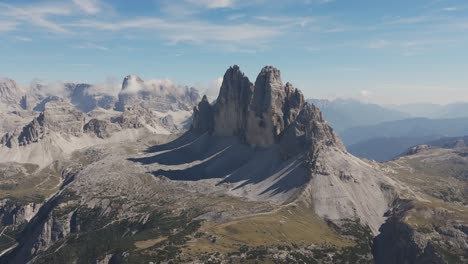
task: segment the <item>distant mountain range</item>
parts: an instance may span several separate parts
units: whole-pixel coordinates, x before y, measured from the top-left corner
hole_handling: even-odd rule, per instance
[[[65,101],[70,103],[82,112],[87,113],[97,109],[124,111],[126,107],[131,107],[137,104],[149,109],[163,113],[181,111],[191,112],[193,108],[200,100],[198,90],[192,87],[178,85],[168,80],[150,80],[144,81],[139,76],[130,75],[125,77],[118,95],[103,91],[97,86],[91,84],[81,83],[70,83],[48,84],[34,83],[24,88],[20,86],[13,80],[5,78],[0,79],[0,112],[5,112],[29,110],[42,112],[46,103],[54,101],[54,102]]]
[[[380,161],[386,161],[392,159],[402,153],[410,147],[415,145],[422,144],[444,137],[456,137],[464,135],[468,135],[468,118],[441,119],[413,118],[396,121],[386,122],[376,125],[351,128],[341,133],[342,138],[351,153],[357,156]]]
[[[87,84],[63,84],[53,87],[37,85],[24,90],[11,80],[0,83],[0,177],[0,263],[330,263],[463,263],[468,239],[465,216],[468,162],[468,149],[446,149],[417,146],[393,162],[379,163],[357,158],[347,150],[318,107],[306,102],[301,91],[288,82],[283,83],[279,69],[265,65],[252,83],[237,65],[227,68],[216,100],[212,104],[206,95],[198,104],[198,91],[165,80],[147,81],[131,74],[125,78],[119,93],[109,93]],[[370,142],[370,155],[384,154],[441,135],[455,135],[468,132],[468,118],[444,119],[407,118],[404,114],[375,105],[351,101],[315,101],[330,116],[337,114],[333,124],[340,127],[347,142]],[[466,144],[467,138],[444,138],[432,144],[461,147]],[[396,118],[405,120],[379,122]]]
[[[385,161],[393,159],[414,145],[422,144],[445,137],[457,137],[468,135],[468,103],[456,103],[445,105],[429,104],[411,104],[396,106],[385,106],[363,102],[352,99],[341,99],[331,100],[309,99],[308,102],[317,106],[322,110],[325,117],[342,138],[349,151],[356,156],[379,161]]]
[[[334,129],[340,133],[348,128],[361,126],[372,125],[387,121],[401,120],[410,117],[410,114],[399,111],[386,108],[376,104],[365,103],[357,100],[349,99],[337,99],[332,101],[317,99],[309,99],[308,102],[319,107],[328,121]]]
[[[422,117],[438,119],[447,118],[453,118],[468,117],[468,102],[458,102],[445,105],[434,104],[430,103],[422,103],[408,104],[396,106],[386,106],[387,108],[392,109],[398,111],[404,112],[414,117]]]

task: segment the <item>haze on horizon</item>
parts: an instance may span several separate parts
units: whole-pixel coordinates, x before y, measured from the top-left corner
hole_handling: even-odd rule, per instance
[[[0,4],[0,48],[2,52],[1,76],[12,78],[25,85],[36,79],[58,82],[110,83],[118,88],[123,77],[134,73],[145,79],[169,79],[175,82],[197,87],[201,90],[219,87],[220,77],[228,66],[236,64],[254,81],[257,73],[264,65],[273,65],[281,70],[284,82],[290,81],[310,98],[351,98],[384,104],[401,104],[417,102],[447,103],[468,100],[468,2],[461,0],[370,1],[317,0],[272,1],[260,0],[222,0],[138,1],[138,4],[122,0],[72,0],[62,1],[2,0]]]

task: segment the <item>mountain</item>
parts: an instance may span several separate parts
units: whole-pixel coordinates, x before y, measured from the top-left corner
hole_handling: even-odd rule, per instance
[[[129,107],[122,113],[109,119],[89,119],[86,114],[80,111],[70,103],[62,101],[52,101],[46,103],[42,112],[29,123],[21,128],[5,133],[0,139],[0,153],[3,157],[1,161],[28,163],[44,166],[64,155],[89,146],[107,141],[121,141],[132,136],[142,130],[158,134],[169,134],[179,132],[181,128],[175,124],[170,116],[161,117],[150,110],[138,105]],[[131,133],[127,130],[136,130]]]
[[[99,107],[105,109],[113,109],[116,102],[116,98],[111,95],[95,91],[93,86],[88,84],[82,84],[66,83],[64,86],[66,91],[68,92],[68,97],[71,103],[77,108],[81,111],[86,113],[91,111]]]
[[[350,152],[357,156],[380,161],[385,161],[390,160],[402,153],[407,149],[412,146],[425,143],[443,137],[458,136],[468,134],[468,118],[444,119],[411,118],[402,120],[381,123],[376,125],[350,128],[341,133],[341,135]]]
[[[92,119],[67,102],[49,102],[45,104],[45,111],[17,134],[1,141],[13,143],[0,147],[0,251],[0,263],[374,263],[462,263],[467,238],[466,231],[464,180],[460,175],[468,161],[465,152],[434,152],[429,155],[423,151],[384,164],[360,159],[348,153],[341,140],[326,120],[318,107],[306,102],[301,92],[290,83],[283,83],[279,69],[267,65],[260,72],[253,84],[236,65],[225,72],[217,100],[211,104],[205,96],[194,108],[189,131],[169,130],[173,123],[169,116],[137,104],[125,107],[124,113],[103,109],[92,110]],[[44,157],[43,153],[65,146],[68,151],[40,163],[35,161]],[[159,134],[154,128],[162,125],[172,134]],[[447,158],[453,166],[439,169]]]
[[[10,79],[4,78],[0,78],[0,112],[12,111],[21,109],[24,105],[25,95],[25,91],[19,87],[15,81]]]
[[[410,116],[403,112],[386,108],[380,105],[361,102],[357,100],[349,99],[337,99],[332,101],[316,99],[309,99],[308,102],[317,106],[321,109],[325,117],[336,130],[340,133],[348,128],[371,125],[377,124],[382,122],[398,120],[407,118]]]
[[[393,159],[398,156],[412,146],[423,144],[427,142],[438,138],[438,136],[428,136],[419,136],[413,137],[409,136],[391,137],[381,137],[373,138],[366,140],[347,146],[349,152],[358,157],[365,158],[370,160],[374,160],[382,162],[388,161]]]
[[[391,177],[406,187],[407,191],[388,214],[388,218],[385,224],[380,228],[380,234],[374,239],[374,255],[376,263],[465,263],[468,238],[467,231],[468,225],[467,200],[468,180],[467,174],[468,168],[468,148],[450,149],[430,148],[426,147],[418,147],[416,151],[390,162],[378,165],[384,170],[388,171]],[[414,252],[419,252],[415,257]]]
[[[199,95],[196,89],[174,84],[170,81],[161,81],[155,80],[146,82],[135,76],[128,76],[123,81],[119,97],[113,95],[113,87],[108,87],[104,85],[95,85],[83,83],[56,83],[44,84],[40,82],[33,82],[28,89],[24,89],[17,85],[15,81],[3,78],[0,82],[0,117],[4,120],[0,124],[0,135],[20,129],[34,119],[39,112],[44,112],[46,104],[56,102],[67,102],[79,111],[84,113],[91,118],[108,120],[112,118],[118,118],[127,108],[131,109],[138,105],[149,110],[156,120],[163,122],[163,129],[156,129],[158,133],[170,133],[170,131],[187,129],[190,125],[193,106],[199,101]],[[158,123],[157,127],[161,127]]]
[[[468,128],[468,118],[444,119],[411,118],[402,120],[386,122],[375,125],[351,128],[340,134],[346,144],[349,145],[366,140],[379,137],[408,137],[435,136],[439,137],[446,136],[458,136],[467,134]]]
[[[437,119],[448,119],[468,117],[468,103],[464,102],[453,103],[444,105],[428,103],[416,103],[412,104],[398,105],[388,106],[389,108],[394,109],[398,111],[402,111],[414,117],[421,117]]]
[[[432,141],[426,143],[427,145],[436,147],[445,148],[461,148],[468,147],[468,136],[464,136],[462,137],[446,137],[442,138]]]
[[[124,111],[125,107],[140,104],[146,108],[155,110],[161,112],[176,111],[181,110],[186,111],[190,111],[200,99],[200,97],[197,90],[193,87],[179,86],[168,80],[143,81],[140,77],[134,75],[130,75],[126,76],[122,84],[122,88],[118,96],[118,100],[116,104],[116,109],[119,111]]]

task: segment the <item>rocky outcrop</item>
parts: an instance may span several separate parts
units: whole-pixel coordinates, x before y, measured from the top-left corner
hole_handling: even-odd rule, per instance
[[[262,69],[255,82],[254,93],[251,105],[247,125],[246,140],[250,145],[265,146],[269,146],[278,142],[281,134],[287,126],[293,122],[302,108],[304,101],[302,94],[289,83],[285,86],[283,86],[280,75],[280,71],[268,65]]]
[[[151,125],[154,121],[152,112],[148,109],[138,105],[134,105],[134,106],[126,108],[123,114],[119,117],[117,121],[123,129],[132,128],[141,128],[143,127],[147,124]]]
[[[316,147],[322,145],[327,146],[335,146],[339,149],[345,151],[345,147],[339,138],[334,132],[332,128],[325,121],[322,114],[318,108],[312,105],[306,103],[302,110],[284,132],[282,136],[282,140],[280,141],[281,151],[285,157],[290,157],[304,150],[304,147],[308,147],[311,159],[318,148]]]
[[[37,142],[44,137],[45,133],[44,122],[44,115],[42,112],[38,117],[33,119],[33,121],[24,127],[18,137],[17,143],[20,145],[26,145],[28,144]],[[16,144],[10,142],[7,146],[11,147]]]
[[[79,111],[72,105],[68,103],[64,102],[53,102],[46,104],[45,109],[43,113],[43,124],[47,134],[47,130],[61,133],[67,135],[80,136],[83,132],[83,128],[85,121],[85,114]]]
[[[313,105],[305,103],[302,93],[289,83],[283,85],[279,70],[270,66],[263,67],[253,86],[236,65],[228,69],[224,77],[219,96],[213,105],[208,104],[207,100],[202,101],[195,110],[192,132],[197,133],[209,132],[208,134],[217,137],[235,136],[247,145],[274,152],[278,150],[283,161],[293,161],[301,164],[300,168],[307,168],[306,177],[298,172],[294,178],[301,179],[300,192],[290,192],[297,197],[291,196],[287,199],[296,199],[310,205],[319,216],[337,223],[347,219],[358,219],[375,233],[384,221],[384,214],[388,208],[392,196],[382,190],[380,186],[391,186],[386,177],[380,172],[347,152],[342,142],[325,120],[320,110]],[[285,182],[274,187],[286,190],[289,183]],[[253,190],[257,187],[248,187]]]
[[[1,226],[18,226],[25,223],[29,222],[35,215],[38,211],[42,204],[31,203],[23,204],[17,204],[8,199],[3,199],[5,200],[0,201],[0,221]]]
[[[193,114],[193,118],[192,127],[193,131],[197,132],[198,133],[202,133],[207,131],[212,132],[213,128],[213,112],[212,107],[209,102],[207,96],[205,96],[207,95],[203,96],[202,101],[198,104],[199,105],[194,107]]]
[[[128,107],[139,105],[149,109],[161,112],[176,111],[182,110],[189,111],[196,105],[200,98],[198,92],[195,88],[177,85],[168,80],[156,81],[144,81],[139,77],[134,75],[130,75],[125,77],[122,84],[122,88],[118,96],[118,100],[115,105],[116,110],[123,111]]]
[[[213,106],[213,109],[207,112],[213,112],[213,116],[212,125],[214,129],[214,134],[225,136],[232,136],[234,135],[244,137],[247,123],[247,117],[254,89],[253,85],[245,75],[240,70],[238,66],[233,66],[228,69],[224,75],[218,98]],[[194,126],[194,130],[203,130],[195,126]],[[209,116],[204,118],[209,119]]]
[[[44,98],[40,101],[39,101],[37,105],[34,106],[33,110],[36,111],[42,112],[45,111],[45,105],[50,102],[62,102],[65,100],[60,97],[52,95]]]
[[[87,133],[93,134],[102,139],[110,137],[113,133],[120,130],[120,127],[114,124],[109,121],[105,120],[92,119],[87,123],[85,124],[84,128],[84,132]]]
[[[70,101],[77,109],[86,113],[91,111],[99,107],[105,109],[111,109],[114,107],[116,100],[115,96],[103,93],[93,91],[93,86],[89,84],[84,84],[66,83],[64,86],[65,90],[68,92]]]
[[[13,110],[20,109],[22,106],[25,94],[25,93],[17,84],[14,80],[8,79],[0,79],[0,111],[5,110]]]
[[[311,118],[307,128],[307,137],[323,140],[325,136],[329,142],[336,143],[343,149],[341,142],[336,136],[323,118],[318,108],[305,104],[303,94],[289,82],[283,85],[279,69],[269,66],[264,67],[258,76],[254,86],[240,70],[238,66],[233,66],[226,71],[217,101],[214,105],[210,105],[207,99],[202,100],[194,112],[194,119],[192,130],[199,133],[208,131],[216,135],[225,136],[237,136],[250,145],[254,146],[267,147],[279,142],[285,131],[295,122],[302,111],[303,113],[302,123]],[[305,124],[296,123],[288,132],[289,136],[295,135],[297,129],[303,130]]]
[[[37,142],[51,132],[55,132],[67,136],[78,136],[82,135],[85,121],[85,115],[66,102],[60,102],[52,101],[45,104],[44,112],[40,113],[39,116],[34,118],[28,125],[24,126],[22,130],[18,132],[13,132],[7,133],[0,142],[10,148],[17,145],[22,146]]]
[[[174,132],[178,130],[171,117],[167,116],[161,117],[157,115],[151,110],[142,106],[138,105],[134,105],[126,108],[122,115],[114,120],[115,123],[119,124],[122,129],[137,129],[145,127],[151,131],[157,133],[163,133]]]
[[[430,146],[428,145],[418,145],[413,147],[412,147],[407,150],[406,152],[401,155],[404,156],[409,156],[413,155],[418,154],[425,151],[430,149]]]

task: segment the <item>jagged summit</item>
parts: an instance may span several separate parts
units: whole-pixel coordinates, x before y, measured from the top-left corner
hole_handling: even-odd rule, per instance
[[[23,107],[24,101],[25,91],[17,85],[17,84],[14,80],[6,78],[0,78],[0,112],[3,110],[15,110],[18,108]]]
[[[244,150],[246,157],[234,167],[224,171],[215,173],[211,168],[223,168],[229,163],[231,167],[234,160],[228,160],[230,156],[236,157],[240,155],[233,145],[215,160],[204,162],[204,167],[196,167],[196,174],[206,177],[224,178],[223,182],[240,182],[232,188],[234,193],[238,192],[256,199],[276,200],[280,202],[299,201],[310,205],[318,216],[338,222],[348,219],[358,219],[370,227],[375,234],[384,220],[384,214],[391,202],[389,191],[383,191],[380,187],[393,185],[382,173],[347,152],[341,140],[324,118],[318,107],[304,102],[303,94],[290,83],[283,84],[279,70],[271,66],[264,66],[253,85],[237,66],[232,66],[226,71],[217,101],[211,105],[205,97],[194,110],[193,122],[191,132],[209,138],[210,144],[220,144],[212,142],[228,140],[234,136],[245,145],[261,148],[251,152]],[[190,179],[193,168],[179,171],[156,172],[177,179]],[[274,153],[266,166],[262,160],[267,154],[262,152]],[[258,179],[258,174],[262,175],[262,180]],[[205,156],[196,158],[202,160]],[[250,183],[245,185],[244,180]]]
[[[45,109],[27,125],[20,131],[16,131],[11,133],[8,133],[2,138],[1,143],[11,148],[16,145],[23,146],[33,143],[36,143],[51,132],[58,133],[67,136],[80,136],[83,132],[83,127],[85,123],[85,114],[79,111],[72,105],[66,102],[60,101],[52,101],[45,104]]]
[[[344,149],[341,142],[323,118],[319,109],[305,103],[303,94],[288,81],[284,86],[281,79],[280,70],[270,66],[265,66],[258,75],[254,86],[236,64],[226,71],[216,104],[210,105],[205,97],[194,110],[194,118],[192,129],[198,133],[209,132],[215,135],[226,136],[238,136],[248,144],[254,146],[267,147],[279,142],[287,128],[293,124],[301,113],[309,118],[302,118],[301,123],[302,127],[297,124],[295,128],[291,128],[289,135],[297,132],[292,130],[302,130],[309,125],[309,136],[320,135],[327,138],[327,142],[331,142]]]
[[[142,84],[145,82],[139,76],[135,75],[127,75],[124,79],[122,83],[122,90],[124,90],[128,89],[130,85],[137,84]]]
[[[169,80],[145,80],[135,75],[128,75],[123,80],[121,90],[118,95],[118,100],[115,105],[116,110],[123,111],[127,108],[137,104],[149,109],[165,113],[169,111],[190,111],[200,98],[198,91],[194,87],[180,86]]]

